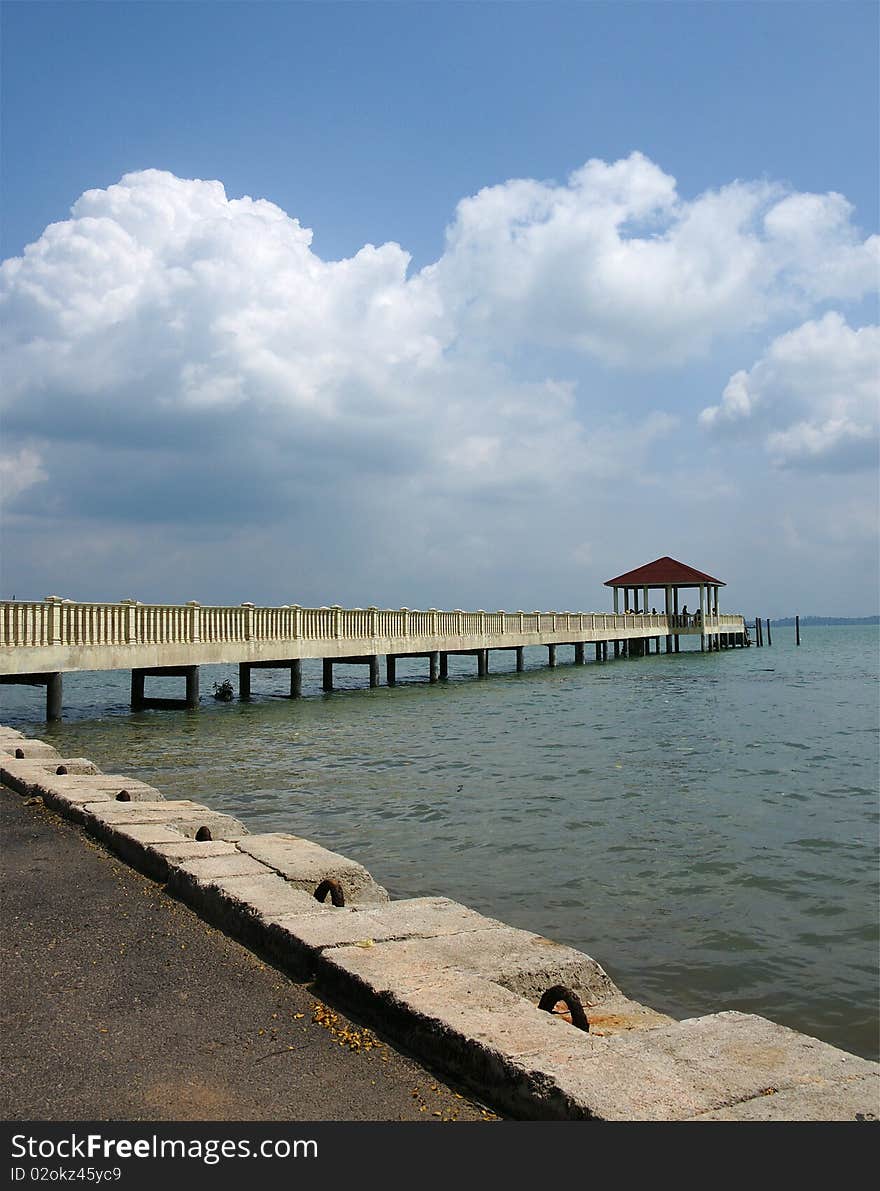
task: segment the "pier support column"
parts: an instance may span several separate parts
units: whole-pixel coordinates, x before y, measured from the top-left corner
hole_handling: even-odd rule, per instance
[[[48,722],[60,721],[62,717],[62,672],[55,672],[47,675],[46,692],[46,718]]]
[[[251,694],[251,666],[247,663],[239,663],[239,701],[246,701],[250,700]]]
[[[579,642],[574,644],[574,662],[579,665],[583,665],[585,660],[585,651],[583,642]]]
[[[548,647],[548,666],[553,667],[557,666],[556,649],[556,645],[551,643]]]
[[[524,647],[520,646],[515,649],[516,659],[516,672],[524,672]]]
[[[672,652],[673,648],[673,639],[671,635],[667,635],[665,638],[665,652],[668,654]]]
[[[137,710],[143,709],[145,701],[145,675],[143,670],[133,669],[131,673],[131,695],[130,700],[132,709]]]
[[[186,690],[185,701],[188,709],[193,709],[198,707],[199,703],[199,666],[191,666],[186,668]]]
[[[300,659],[295,659],[291,661],[290,674],[290,699],[300,698],[302,693],[302,663]]]
[[[607,662],[608,658],[608,642],[603,640],[602,645],[602,660]]]
[[[621,651],[621,644],[620,640],[614,640],[613,645],[613,654],[615,658],[619,658]]]
[[[448,678],[448,652],[444,651],[441,651],[439,657],[440,679],[444,680]]]
[[[430,653],[429,658],[429,683],[436,683],[439,679],[439,667],[440,657],[439,652],[435,651]]]
[[[390,688],[396,684],[396,655],[387,655],[386,660],[386,683]]]
[[[379,659],[378,655],[371,655],[369,662],[369,682],[370,688],[377,688],[379,685]]]
[[[322,689],[326,692],[332,692],[333,688],[333,664],[331,659],[324,658],[322,662]]]
[[[478,677],[484,678],[488,676],[488,649],[482,649],[477,652],[478,666]]]
[[[601,661],[601,643],[596,642],[594,647],[595,655],[595,661],[597,662]]]

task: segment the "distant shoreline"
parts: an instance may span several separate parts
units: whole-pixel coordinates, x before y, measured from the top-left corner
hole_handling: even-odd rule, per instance
[[[802,627],[807,626],[867,626],[880,624],[880,616],[875,615],[867,617],[851,618],[812,616],[800,616],[800,623]],[[783,627],[795,625],[795,616],[784,617],[772,621],[774,625]]]

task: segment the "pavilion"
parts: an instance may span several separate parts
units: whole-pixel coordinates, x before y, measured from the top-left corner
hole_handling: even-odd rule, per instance
[[[649,591],[660,589],[664,592],[664,610],[667,617],[674,618],[673,623],[679,625],[684,612],[679,610],[679,591],[683,589],[697,589],[699,593],[698,609],[702,625],[706,627],[707,617],[719,615],[719,589],[725,582],[670,557],[665,556],[609,580],[604,585],[614,589],[614,613],[630,611],[638,612],[641,592],[641,611],[649,612]],[[676,633],[673,647],[672,637],[667,637],[667,652],[679,649],[679,641]],[[620,607],[620,594],[623,590],[623,608]],[[700,640],[704,647],[705,637],[704,633]]]

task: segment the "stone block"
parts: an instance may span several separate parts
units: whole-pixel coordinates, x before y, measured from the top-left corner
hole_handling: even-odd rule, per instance
[[[572,1118],[612,1120],[686,1120],[776,1091],[823,1082],[870,1075],[876,1065],[754,1015],[726,1012],[659,1028],[595,1039],[595,1047],[586,1055],[582,1046],[567,1039],[564,1046],[510,1059],[519,1081],[523,1078],[544,1091],[547,1104],[558,1114]]]
[[[112,801],[86,803],[86,824],[89,831],[100,839],[110,842],[113,829],[136,824],[152,824],[174,828],[192,840],[201,832],[209,833],[208,838],[213,839],[237,840],[247,834],[247,828],[233,817],[211,811],[200,804],[187,800],[121,802]]]
[[[472,972],[505,988],[537,1005],[544,992],[553,985],[562,984],[580,991],[587,1000],[599,1001],[620,992],[601,967],[588,955],[538,935],[488,920],[489,927],[442,936],[376,943],[371,952],[371,962],[385,963],[399,969],[409,966],[436,971],[449,968]]]
[[[769,1092],[690,1119],[697,1121],[877,1121],[880,1116],[880,1075],[875,1073],[850,1078],[805,1084],[775,1092]]]
[[[278,873],[294,886],[312,895],[320,882],[328,878],[338,881],[342,888],[347,904],[372,904],[389,902],[389,896],[386,890],[377,884],[362,865],[310,841],[287,833],[269,833],[249,836],[238,844],[241,849]]]
[[[277,918],[277,924],[296,935],[301,943],[316,950],[356,944],[360,945],[417,938],[431,938],[470,931],[502,928],[504,924],[488,918],[467,907],[440,896],[392,901],[378,905],[338,907],[333,914],[317,918],[311,915],[300,921],[285,914]]]
[[[205,862],[200,862],[200,875],[186,870],[194,865],[176,866],[170,872],[169,888],[203,916],[248,945],[278,960],[297,979],[309,979],[312,974],[312,964],[308,954],[284,937],[279,948],[277,935],[270,920],[286,913],[299,917],[334,913],[331,909],[317,902],[314,897],[292,886],[276,873],[243,854],[237,864],[248,861],[260,871],[233,875],[208,875]],[[218,861],[233,860],[233,857],[217,857]]]
[[[0,753],[15,759],[43,759],[60,758],[60,755],[55,747],[42,741],[22,738],[13,738],[5,739],[0,736]]]
[[[64,758],[19,760],[3,756],[0,760],[0,781],[23,796],[42,796],[43,792],[39,787],[46,779],[56,776],[56,770],[62,766],[67,774],[97,775],[99,770],[88,758]]]

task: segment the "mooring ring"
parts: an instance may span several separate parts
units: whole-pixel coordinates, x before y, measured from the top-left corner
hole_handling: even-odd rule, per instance
[[[581,1000],[572,990],[565,986],[555,985],[544,992],[539,1001],[538,1008],[553,1015],[556,1004],[561,1001],[565,1004],[571,1016],[571,1024],[584,1032],[589,1032],[589,1022]]]
[[[335,907],[343,907],[345,904],[345,899],[344,892],[340,883],[336,879],[328,878],[321,881],[315,890],[314,897],[320,902],[324,902],[329,892],[332,904]]]

